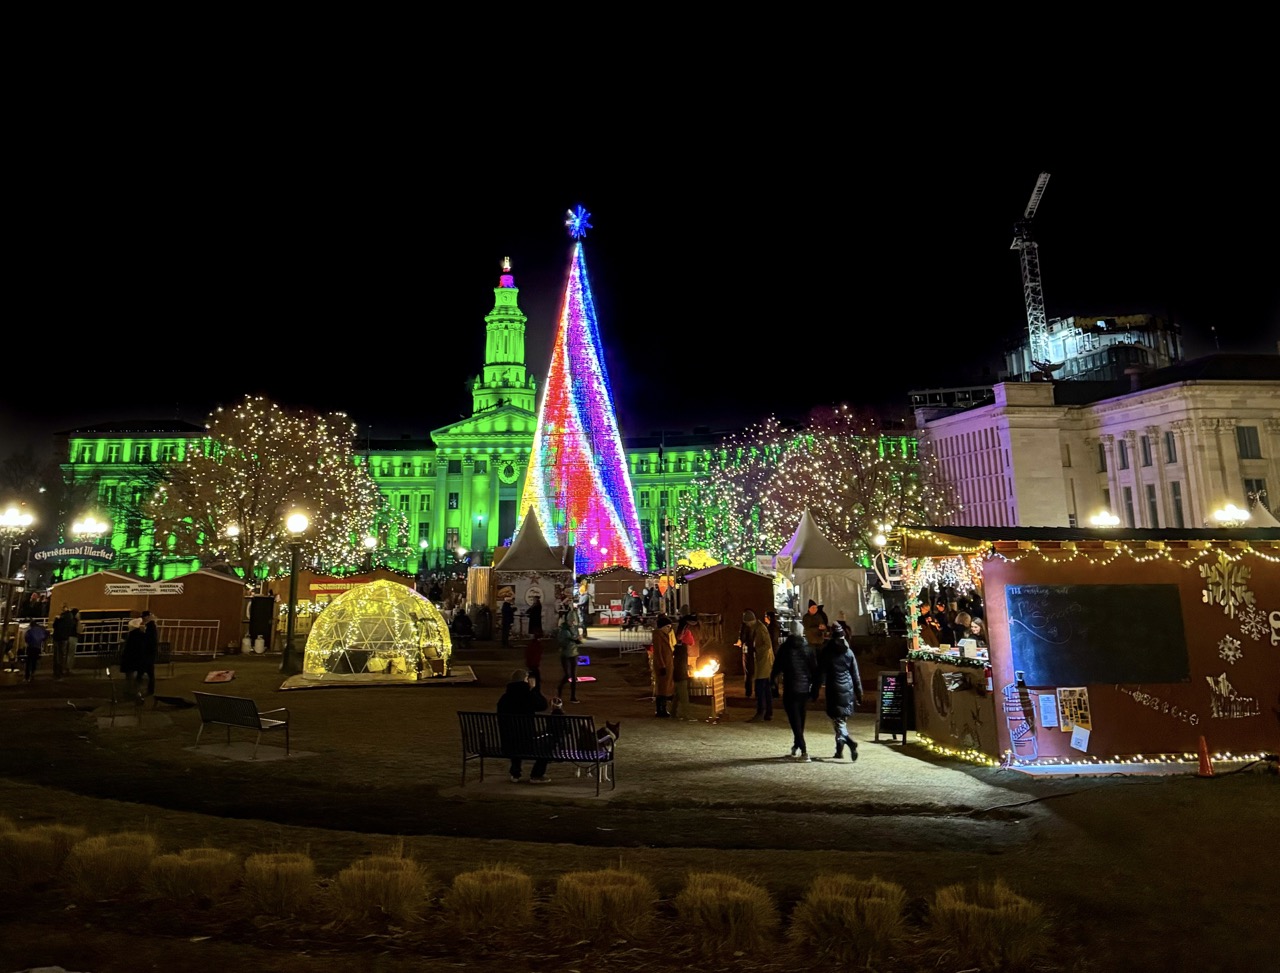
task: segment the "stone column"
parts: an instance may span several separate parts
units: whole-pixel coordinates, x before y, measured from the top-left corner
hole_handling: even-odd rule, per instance
[[[1156,477],[1158,497],[1158,507],[1165,527],[1172,525],[1171,506],[1167,486],[1167,481],[1162,452],[1162,430],[1157,426],[1146,426],[1144,430],[1150,442],[1152,453],[1152,460],[1156,467]],[[1152,523],[1152,527],[1158,526]]]
[[[1134,430],[1126,430],[1123,434],[1126,445],[1129,461],[1128,477],[1131,481],[1132,501],[1135,528],[1147,527],[1143,498],[1141,494],[1141,479],[1139,473],[1140,456],[1137,449],[1138,433]],[[1120,501],[1123,502],[1123,493]]]

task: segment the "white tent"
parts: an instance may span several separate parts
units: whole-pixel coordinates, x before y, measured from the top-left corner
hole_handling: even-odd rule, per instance
[[[536,592],[544,608],[544,625],[549,632],[554,630],[554,610],[557,588],[571,588],[574,580],[572,553],[565,557],[552,550],[545,539],[532,506],[527,513],[523,524],[504,555],[492,569],[498,602],[510,594],[518,611],[531,603]]]
[[[804,612],[810,599],[823,606],[827,616],[833,623],[843,610],[845,619],[855,635],[869,634],[870,618],[866,602],[865,571],[849,556],[840,551],[823,535],[806,508],[794,535],[779,553],[775,562],[779,570],[789,574],[797,589],[799,611]]]

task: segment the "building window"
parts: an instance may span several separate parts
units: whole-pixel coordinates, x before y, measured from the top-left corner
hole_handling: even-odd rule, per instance
[[[1064,442],[1062,445],[1062,464],[1064,468],[1069,468],[1072,466],[1071,457],[1070,444]]]
[[[419,497],[419,512],[429,512],[431,508],[431,495],[423,493]]]
[[[640,491],[641,509],[647,509],[650,504],[650,492],[646,490]]]
[[[1140,439],[1141,462],[1142,466],[1147,467],[1152,466],[1152,454],[1150,438],[1146,435],[1142,435]]]
[[[451,553],[456,553],[460,545],[460,528],[456,527],[451,527],[446,529],[446,537],[445,541],[446,549]]]
[[[1236,432],[1239,457],[1243,459],[1261,459],[1260,441],[1257,426],[1236,426]]]
[[[1126,471],[1129,467],[1129,460],[1127,444],[1126,440],[1119,440],[1117,444],[1118,450],[1118,468]]]
[[[410,503],[411,497],[407,494],[400,494],[398,497],[398,508],[401,513],[407,515],[410,511]]]
[[[1182,499],[1181,483],[1177,481],[1170,481],[1170,487],[1172,504],[1173,520],[1173,526],[1176,528],[1185,528],[1185,522]]]
[[[669,506],[669,492],[664,490],[660,492],[659,503],[660,507],[664,510]]]
[[[125,531],[124,546],[130,548],[137,548],[140,544],[142,532],[140,519],[136,517],[130,517],[127,521]]]
[[[135,462],[140,463],[146,463],[150,461],[150,448],[149,444],[137,444],[134,448],[134,452]]]
[[[638,472],[642,474],[648,474],[648,459],[641,459],[639,462],[639,467]]]
[[[1107,472],[1108,467],[1106,449],[1104,443],[1098,443],[1098,472]]]
[[[454,510],[459,509],[459,494],[456,492],[452,492],[448,494],[448,509]]]
[[[77,458],[76,462],[81,463],[88,463],[92,462],[92,447],[88,445],[81,445],[78,449]]]
[[[429,545],[430,541],[431,527],[430,522],[420,522],[418,528],[418,540],[420,548],[424,542]]]
[[[106,455],[106,463],[116,463],[120,462],[120,446],[117,444],[112,444],[107,446]]]
[[[100,491],[100,502],[105,506],[109,508],[114,507],[117,497],[117,485],[104,485]]]
[[[1243,482],[1245,495],[1251,506],[1255,502],[1270,511],[1270,506],[1267,502],[1267,493],[1266,480],[1262,478],[1245,478]]]
[[[1176,438],[1172,431],[1166,431],[1164,435],[1165,459],[1166,464],[1174,464],[1177,460]]]
[[[1148,527],[1158,527],[1159,525],[1156,485],[1152,484],[1146,484],[1145,488],[1147,505]]]
[[[1135,516],[1133,492],[1131,487],[1125,486],[1123,490],[1125,521],[1126,526],[1132,529],[1135,527]]]
[[[682,457],[677,459],[677,472],[683,473],[687,471],[687,464],[685,458]]]
[[[1069,513],[1068,516],[1069,523],[1069,527],[1074,528],[1079,526],[1078,521],[1078,516],[1074,513]]]
[[[1103,508],[1109,512],[1112,510],[1111,497],[1109,488],[1103,488]]]
[[[452,459],[447,461],[447,474],[462,474],[462,464],[461,460],[454,460]]]
[[[476,460],[474,466],[474,472],[477,474],[483,474],[487,473],[488,464],[488,460]]]

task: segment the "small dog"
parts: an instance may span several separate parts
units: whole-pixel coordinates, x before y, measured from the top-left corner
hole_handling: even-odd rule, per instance
[[[584,751],[612,750],[620,734],[620,723],[606,721],[603,726],[597,728],[594,737],[584,732],[583,736],[578,740],[579,748]],[[609,764],[601,764],[601,781],[607,782],[612,778]],[[576,767],[576,776],[593,776],[593,768]]]

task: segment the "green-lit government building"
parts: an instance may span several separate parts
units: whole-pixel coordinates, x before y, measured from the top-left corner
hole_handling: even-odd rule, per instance
[[[406,574],[456,573],[465,565],[491,564],[494,549],[508,543],[518,527],[517,516],[536,428],[539,378],[528,373],[525,358],[526,322],[509,264],[504,262],[492,309],[485,317],[485,363],[472,382],[472,415],[430,431],[425,438],[365,439],[355,444],[390,507],[402,514],[409,527],[387,538],[388,549],[378,551],[379,563]],[[56,447],[65,481],[96,494],[97,513],[111,521],[114,569],[157,581],[172,578],[200,568],[199,560],[166,552],[138,511],[155,478],[155,465],[184,462],[188,446],[206,435],[205,427],[185,421],[156,419],[108,422],[59,432]],[[663,516],[673,517],[692,477],[703,469],[704,457],[723,437],[706,426],[623,440],[649,565],[668,564],[662,545]],[[84,562],[71,562],[58,569],[60,578],[74,577],[84,570]]]

